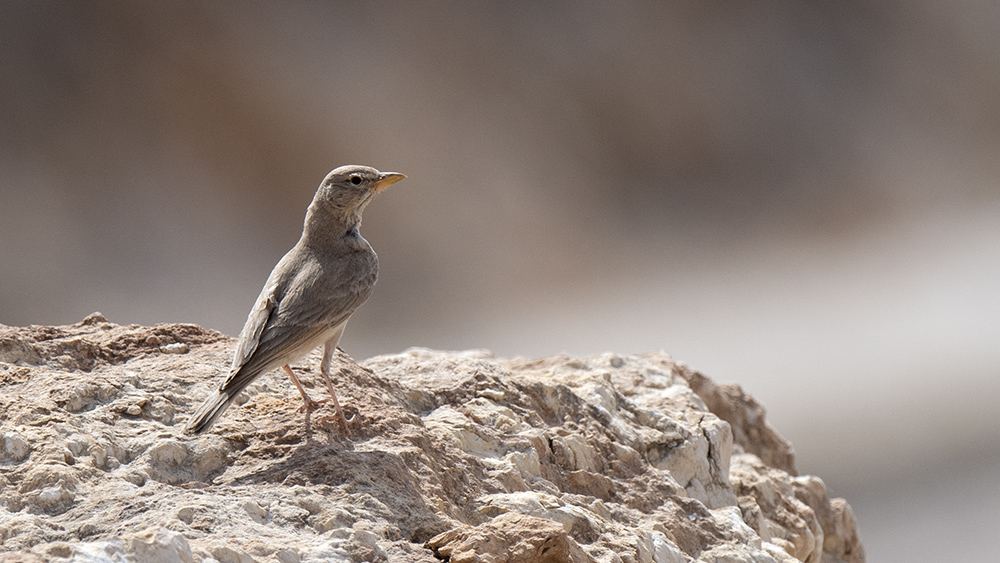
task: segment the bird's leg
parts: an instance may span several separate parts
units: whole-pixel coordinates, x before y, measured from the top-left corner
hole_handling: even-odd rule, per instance
[[[300,409],[300,412],[308,412],[316,409],[323,401],[314,401],[310,399],[301,383],[288,364],[287,364],[283,366],[283,368],[290,378],[293,383],[296,387],[303,398],[304,404]]]
[[[340,338],[327,343],[324,349],[324,355],[321,364],[321,371],[331,397],[335,410],[335,417],[346,435],[350,434],[347,424],[355,418],[347,419],[344,415],[336,395],[329,372],[330,364],[336,349],[336,341]]]

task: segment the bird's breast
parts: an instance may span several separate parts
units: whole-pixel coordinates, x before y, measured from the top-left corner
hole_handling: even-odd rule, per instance
[[[366,243],[364,248],[347,250],[342,247],[316,257],[317,272],[315,282],[317,289],[334,294],[352,294],[369,293],[377,278],[378,268],[377,254]]]

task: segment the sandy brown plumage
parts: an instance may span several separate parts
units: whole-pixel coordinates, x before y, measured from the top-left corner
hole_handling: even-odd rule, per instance
[[[325,347],[321,369],[336,410],[337,417],[346,432],[347,422],[340,410],[329,376],[329,364],[349,318],[370,296],[377,278],[378,264],[376,253],[358,231],[363,210],[378,191],[406,177],[397,173],[382,173],[370,167],[351,165],[335,169],[324,179],[308,209],[302,235],[298,242],[275,266],[250,313],[240,336],[228,377],[192,416],[186,427],[186,432],[198,434],[210,428],[245,387],[261,374],[274,368],[283,367],[303,397],[306,410],[315,406],[288,365],[320,345]]]

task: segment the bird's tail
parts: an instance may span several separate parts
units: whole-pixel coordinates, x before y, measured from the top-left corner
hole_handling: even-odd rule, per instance
[[[199,434],[209,429],[224,412],[231,405],[239,391],[234,392],[228,391],[217,390],[210,395],[189,420],[185,428],[185,432],[191,434]]]

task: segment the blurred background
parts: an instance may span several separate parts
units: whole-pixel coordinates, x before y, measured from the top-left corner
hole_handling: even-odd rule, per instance
[[[986,537],[1000,527],[1000,198],[1000,4],[986,0],[851,0],[833,3],[379,2],[66,2],[6,0],[0,14],[0,324],[70,324],[97,310],[118,323],[194,322],[236,336],[271,267],[297,239],[306,207],[324,174],[342,163],[366,164],[409,175],[368,207],[363,232],[382,260],[378,289],[352,321],[341,346],[358,360],[416,345],[444,349],[489,348],[500,356],[665,351],[718,381],[737,382],[767,406],[772,423],[797,446],[799,472],[818,474],[854,507],[871,562],[985,560],[996,555]]]

